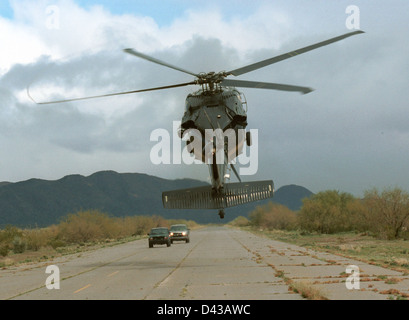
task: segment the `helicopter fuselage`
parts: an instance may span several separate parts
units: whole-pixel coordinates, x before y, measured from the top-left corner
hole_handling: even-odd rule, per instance
[[[201,90],[187,96],[185,107],[185,112],[182,119],[181,128],[181,138],[188,134],[187,145],[191,147],[188,149],[197,159],[208,165],[213,189],[217,192],[221,191],[225,182],[228,164],[241,154],[246,137],[244,133],[247,125],[247,116],[245,106],[247,107],[244,95],[234,88],[229,88],[219,87],[217,91],[213,91]]]

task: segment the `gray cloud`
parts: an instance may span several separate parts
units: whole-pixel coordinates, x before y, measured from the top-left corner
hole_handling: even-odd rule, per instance
[[[394,19],[380,26],[374,8],[358,3],[365,18],[366,33],[239,77],[243,79],[296,84],[314,87],[316,91],[307,95],[254,89],[243,89],[249,104],[248,120],[249,128],[259,129],[259,172],[253,177],[245,177],[245,180],[272,178],[278,187],[290,183],[300,184],[316,192],[327,189],[337,189],[362,195],[363,191],[374,186],[400,186],[409,190],[409,127],[406,122],[409,117],[408,95],[409,75],[407,29],[402,27],[407,14],[392,6],[388,8],[395,11]],[[139,89],[189,81],[191,76],[124,54],[121,46],[107,50],[56,61],[45,56],[30,64],[14,66],[0,78],[0,133],[1,157],[0,180],[20,180],[32,177],[57,178],[70,173],[90,174],[96,170],[139,171],[170,178],[188,177],[207,179],[207,169],[204,165],[198,166],[172,165],[155,166],[150,162],[149,153],[154,143],[149,140],[151,131],[160,127],[172,131],[172,122],[182,119],[185,95],[197,88],[189,87],[81,102],[41,106],[34,105],[23,93],[30,83],[33,96],[40,97],[45,93],[54,98],[61,98],[67,95],[90,95]],[[318,29],[310,35],[306,32],[287,39],[278,50],[258,48],[243,53],[215,36],[194,36],[183,42],[149,53],[160,59],[195,72],[229,70],[310,44],[348,31],[342,26],[339,31]],[[121,38],[122,33],[116,30],[112,33],[105,31],[105,37]],[[55,85],[67,91],[63,95],[55,93]],[[139,50],[137,41],[128,44]],[[293,21],[299,13],[295,12],[294,16],[288,15]]]

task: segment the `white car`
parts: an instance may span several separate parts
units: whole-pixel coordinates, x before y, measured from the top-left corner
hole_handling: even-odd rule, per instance
[[[175,224],[177,225],[172,225],[170,228],[170,239],[172,244],[173,242],[174,241],[184,241],[187,243],[191,242],[190,241],[190,231],[186,225],[184,224]]]

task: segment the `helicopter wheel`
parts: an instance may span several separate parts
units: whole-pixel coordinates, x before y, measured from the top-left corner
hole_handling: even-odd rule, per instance
[[[219,213],[220,219],[224,219],[224,214],[225,214],[223,210],[220,210]]]

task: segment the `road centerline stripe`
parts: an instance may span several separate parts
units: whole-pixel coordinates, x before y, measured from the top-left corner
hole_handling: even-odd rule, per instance
[[[110,277],[120,272],[118,271],[116,271],[112,273],[107,275],[107,277]]]
[[[92,285],[90,284],[87,285],[75,291],[74,294],[75,294],[90,287]]]

